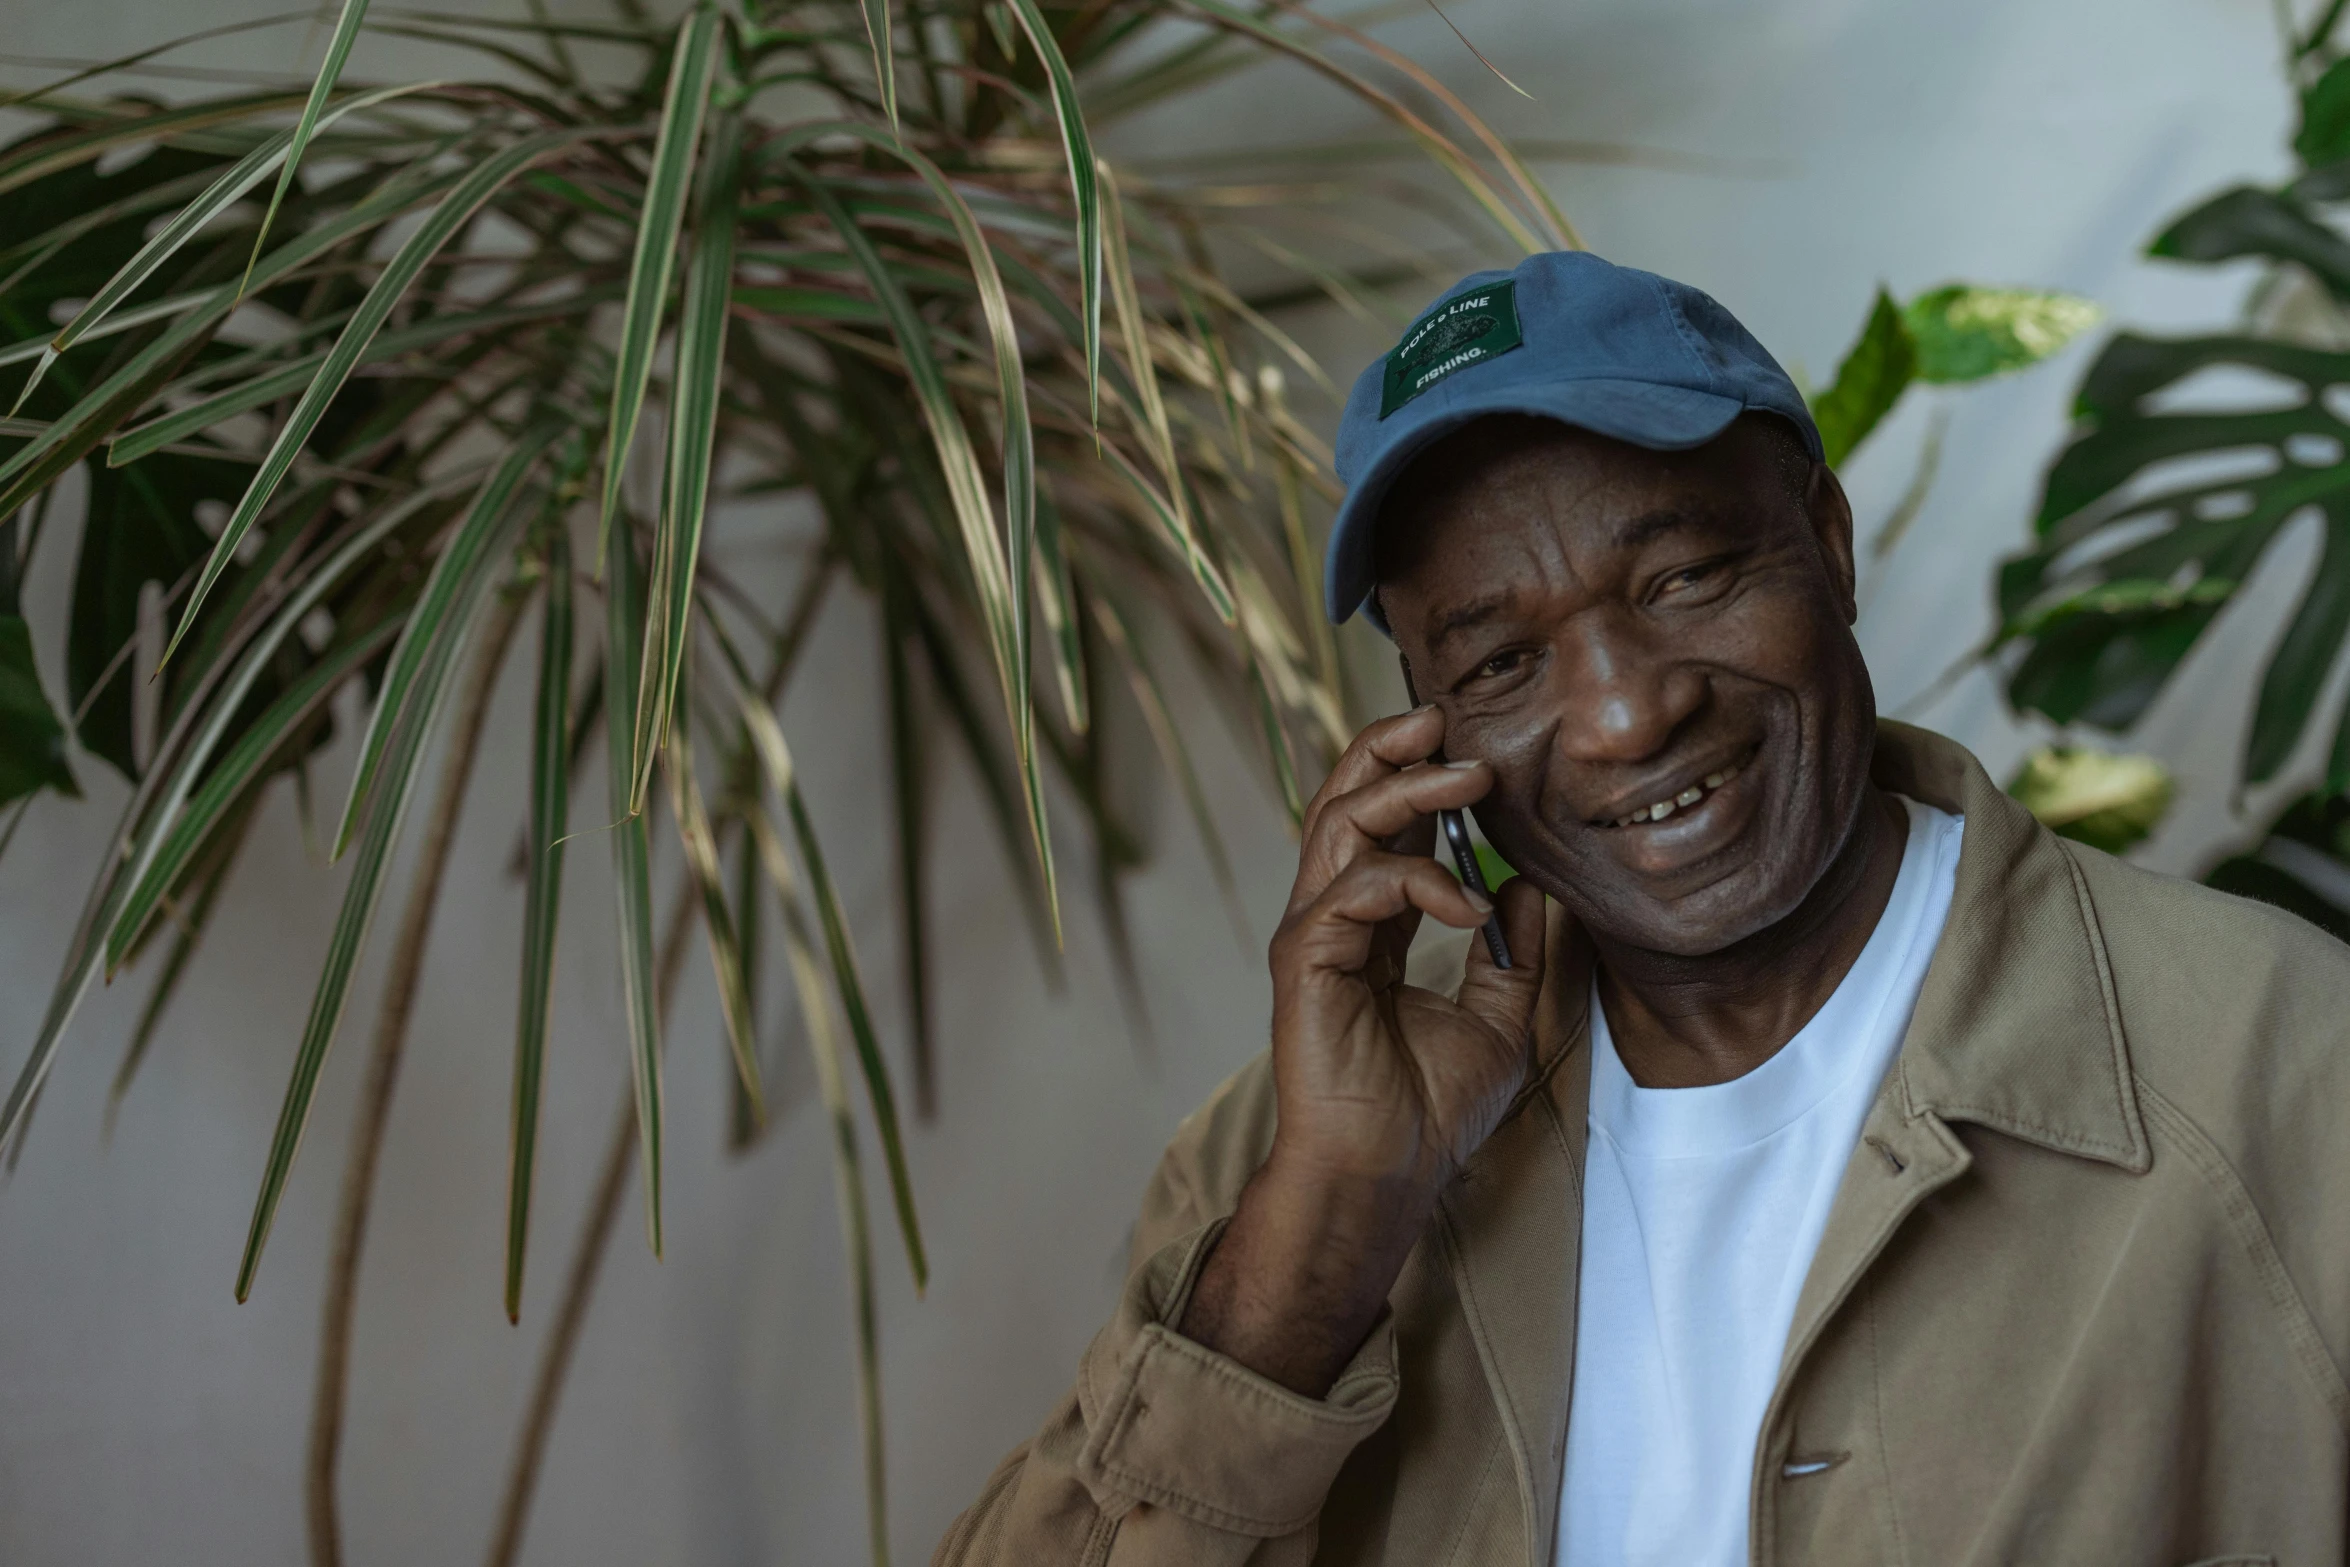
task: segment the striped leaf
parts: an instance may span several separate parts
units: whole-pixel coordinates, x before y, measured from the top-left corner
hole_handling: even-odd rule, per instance
[[[641,412],[672,273],[679,232],[691,185],[693,160],[712,91],[720,15],[715,6],[704,2],[691,11],[678,28],[650,174],[638,218],[606,437],[604,488],[599,529],[598,572],[602,572],[620,499],[620,485]]]
[[[184,408],[156,417],[107,440],[107,464],[117,468],[206,431],[233,416],[299,393],[313,381],[330,353],[322,349],[220,390]],[[492,332],[506,327],[584,314],[596,304],[619,296],[617,287],[596,286],[557,301],[433,315],[413,325],[379,333],[358,362],[362,365],[388,362],[467,334]],[[109,329],[137,311],[120,313],[108,323]]]
[[[628,750],[615,733],[606,744],[608,808],[617,821],[612,829],[620,965],[640,1147],[643,1153],[648,1242],[656,1258],[662,1250],[661,1204],[663,1089],[647,825],[643,816],[627,813],[632,780]],[[634,542],[623,528],[607,558],[605,708],[611,714],[634,712],[640,682],[644,586]]]
[[[318,1079],[338,1030],[356,966],[383,889],[384,878],[456,665],[475,615],[504,562],[501,552],[489,548],[473,556],[468,573],[444,615],[381,764],[380,777],[356,853],[269,1151],[237,1278],[235,1296],[240,1303],[247,1299],[308,1119]]]
[[[1025,662],[1025,607],[1013,600],[1011,576],[985,493],[984,479],[963,420],[930,346],[929,331],[871,239],[824,184],[797,170],[816,204],[858,260],[892,324],[910,382],[944,472],[955,521],[972,574],[1016,742],[1026,747],[1032,721]],[[1017,757],[1034,846],[1043,872],[1057,937],[1058,913],[1040,774],[1030,747]],[[1022,480],[1029,504],[1033,507],[1033,472]],[[1014,412],[1006,409],[1007,431]]]
[[[664,770],[689,873],[693,876],[704,905],[705,933],[711,952],[723,1018],[739,1084],[747,1098],[753,1124],[764,1123],[766,1112],[746,966],[728,902],[714,833],[694,770],[690,736],[682,729],[670,747]]]
[[[1070,67],[1035,0],[1006,0],[1045,68],[1069,171],[1075,209],[1083,343],[1092,416],[1098,421],[1099,397],[1101,301],[1104,245],[1102,209],[1097,180],[1098,165]]]
[[[8,515],[81,459],[126,418],[143,406],[167,376],[214,332],[239,301],[233,285],[224,284],[211,291],[202,304],[179,316],[171,328],[118,366],[67,410],[0,464],[0,516]],[[260,285],[272,282],[413,205],[453,187],[460,177],[410,170],[388,180],[361,203],[319,223],[264,260],[255,275]]]
[[[570,669],[572,656],[573,608],[569,540],[559,520],[546,530],[546,588],[533,712],[527,886],[511,1117],[504,1303],[510,1322],[518,1321],[527,1241],[545,1044],[550,1024],[554,967],[569,800]]]
[[[321,114],[362,27],[369,0],[345,0],[320,67],[292,133],[280,176],[259,227],[244,281],[248,284],[270,229],[313,136],[321,126]]]
[[[738,704],[766,781],[783,800],[816,907],[836,991],[849,1024],[869,1100],[882,1143],[898,1220],[917,1292],[927,1284],[927,1267],[892,1087],[869,1012],[846,921],[796,779],[790,752],[776,718],[756,694],[737,684]]]
[[[353,673],[387,646],[402,622],[390,614],[367,631],[319,659],[281,693],[206,776],[182,815],[176,820],[126,900],[106,944],[106,976],[110,981],[143,935],[155,913],[223,823],[245,802],[246,794],[295,728],[316,713]]]
[[[204,227],[239,200],[286,159],[299,131],[296,127],[271,138],[227,171],[151,238],[130,261],[126,262],[52,339],[19,392],[14,408],[21,409],[53,361],[79,341],[97,334],[123,301]],[[320,130],[345,115],[436,84],[413,84],[380,89],[347,101],[318,121]],[[191,296],[184,302],[192,306],[198,296]],[[125,317],[138,317],[140,312],[125,312]]]
[[[656,529],[643,656],[646,675],[633,716],[631,814],[641,812],[656,757],[669,731],[673,703],[686,652],[722,395],[739,188],[740,117],[723,114],[711,134],[703,210],[697,224],[678,331],[663,509]]]
[[[407,705],[441,644],[449,616],[462,610],[466,595],[477,581],[481,562],[507,534],[515,494],[561,428],[548,420],[537,424],[517,441],[478,492],[438,556],[383,676],[378,698],[362,741],[353,781],[329,850],[329,860],[339,859],[351,843]]]
[[[405,242],[377,278],[273,442],[248,490],[227,520],[187,602],[164,657],[167,662],[193,624],[210,589],[233,558],[235,552],[378,331],[423,268],[501,187],[537,160],[578,141],[615,136],[613,128],[589,126],[543,132],[505,148],[472,168]]]
[[[197,721],[190,709],[191,732],[182,749],[176,737],[166,749],[179,749],[176,763],[154,767],[144,776],[110,842],[115,846],[87,898],[35,1042],[0,1112],[0,1145],[13,1138],[54,1061],[66,1027],[100,968],[127,894],[140,882],[162,846],[165,833],[203,776],[246,698],[304,618],[391,534],[425,508],[446,498],[446,486],[414,494],[356,531],[309,576],[251,642]]]
[[[855,1121],[848,1097],[845,1072],[822,967],[817,959],[791,866],[763,805],[747,816],[761,863],[780,896],[787,959],[801,1009],[820,1096],[830,1130],[835,1189],[844,1244],[848,1253],[852,1313],[857,1326],[859,1411],[866,1482],[870,1549],[876,1564],[886,1563],[886,1472],[879,1379],[877,1292]]]

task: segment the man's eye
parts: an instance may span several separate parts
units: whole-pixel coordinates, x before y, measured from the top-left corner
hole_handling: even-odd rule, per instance
[[[1512,649],[1495,654],[1481,665],[1477,671],[1478,676],[1489,678],[1508,674],[1523,663],[1526,656],[1524,650]]]
[[[1704,563],[1675,570],[1659,580],[1655,589],[1655,597],[1663,597],[1686,592],[1706,582],[1716,571],[1715,563]]]

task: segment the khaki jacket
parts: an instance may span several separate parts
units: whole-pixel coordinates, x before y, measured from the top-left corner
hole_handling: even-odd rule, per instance
[[[1898,1059],[1867,1117],[1803,1288],[1751,1475],[1749,1556],[1756,1567],[2317,1565],[2350,1561],[2350,951],[2292,916],[2142,870],[2050,835],[1953,742],[1886,722],[1874,763],[1880,784],[1967,817],[1954,903]],[[1008,1458],[936,1553],[949,1567],[1304,1567],[1304,1563],[1425,1567],[1552,1567],[1571,1388],[1587,1085],[1586,964],[1558,948],[1536,1024],[1540,1082],[1447,1191],[1371,1336],[1325,1400],[1299,1397],[1172,1332],[1204,1255],[1271,1142],[1276,1107],[1264,1060],[1245,1068],[1181,1126],[1145,1197],[1122,1303],[1082,1358],[1075,1386],[1037,1435]]]

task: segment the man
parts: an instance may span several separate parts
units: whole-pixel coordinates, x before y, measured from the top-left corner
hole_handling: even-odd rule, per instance
[[[1800,396],[1768,354],[1712,299],[1669,281],[1568,253],[1465,279],[1355,385],[1339,434],[1347,496],[1329,547],[1329,612],[1377,616],[1425,705],[1364,730],[1311,802],[1294,893],[1272,947],[1272,1047],[1182,1126],[1146,1196],[1125,1295],[1045,1428],[1005,1463],[938,1552],[942,1564],[1428,1564],[1432,1567],[2335,1563],[2350,1560],[2350,1130],[2350,952],[2290,916],[2137,869],[2048,834],[1952,742],[1879,720],[1854,638],[1852,518]],[[1472,945],[1452,996],[1404,982],[1404,955],[1422,915],[1465,930],[1495,916],[1512,962]],[[1429,858],[1431,813],[1468,806],[1517,876],[1486,901]]]

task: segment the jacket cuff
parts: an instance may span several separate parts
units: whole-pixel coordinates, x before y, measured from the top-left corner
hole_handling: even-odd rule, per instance
[[[1387,1420],[1398,1395],[1393,1319],[1386,1310],[1324,1399],[1304,1397],[1175,1332],[1202,1264],[1225,1225],[1219,1220],[1152,1255],[1129,1279],[1116,1314],[1085,1353],[1077,1390],[1087,1436],[1075,1469],[1103,1514],[1116,1517],[1145,1502],[1218,1530],[1266,1539],[1291,1534],[1313,1523],[1341,1466],[1357,1445]]]

